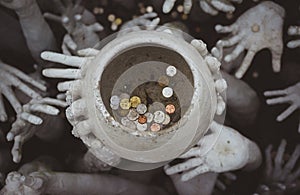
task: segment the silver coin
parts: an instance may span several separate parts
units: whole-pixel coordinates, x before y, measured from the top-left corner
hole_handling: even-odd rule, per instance
[[[153,113],[160,110],[165,110],[165,105],[160,102],[156,102],[152,103],[150,106],[149,104],[148,112]]]
[[[119,98],[122,99],[130,99],[130,95],[126,93],[121,93],[123,94],[120,94]]]
[[[170,119],[171,120],[169,115],[167,114],[165,114],[165,118],[163,122],[161,123],[164,125],[168,125],[170,123]]]
[[[170,98],[173,94],[173,89],[169,87],[165,87],[162,91],[163,96],[167,98]]]
[[[157,123],[162,123],[165,119],[165,113],[162,111],[158,111],[154,112],[154,122]]]
[[[136,109],[136,111],[140,114],[145,114],[147,110],[147,106],[144,104],[139,104]]]
[[[115,95],[111,97],[110,100],[110,104],[115,106],[120,104],[120,97],[119,97]]]
[[[143,114],[145,115],[147,119],[147,123],[151,123],[152,122],[154,117],[152,113],[146,112],[148,113]]]
[[[166,74],[171,77],[175,76],[177,72],[177,71],[176,67],[172,66],[168,66],[166,70]]]
[[[138,120],[139,114],[140,113],[136,113],[138,112],[134,109],[130,109],[128,115],[127,113],[127,118],[132,121],[136,120],[137,118]]]
[[[142,131],[146,131],[148,127],[147,124],[147,123],[142,124],[138,123],[136,125],[137,130]]]
[[[119,106],[119,104],[117,105],[110,104],[111,109],[114,110],[118,110]]]
[[[127,117],[122,117],[121,120],[121,124],[128,128],[132,129],[136,129],[136,126],[134,122],[129,120]]]

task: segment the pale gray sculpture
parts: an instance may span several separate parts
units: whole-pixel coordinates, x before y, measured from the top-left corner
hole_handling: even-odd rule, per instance
[[[7,175],[5,187],[0,191],[0,195],[18,195],[22,194],[39,195],[46,194],[57,195],[61,194],[70,195],[95,194],[108,194],[141,195],[139,194],[151,195],[155,194],[160,195],[165,195],[167,194],[161,187],[151,186],[121,178],[121,177],[105,174],[93,174],[75,173],[59,172],[58,166],[56,161],[49,157],[42,157],[24,165],[16,172],[12,172]]]
[[[296,165],[300,155],[300,145],[298,144],[291,155],[290,155],[288,160],[285,160],[285,151],[287,143],[285,140],[282,140],[276,152],[276,156],[272,158],[272,150],[273,146],[271,145],[268,146],[265,151],[265,159],[266,157],[264,176],[260,186],[257,191],[257,195],[266,195],[277,194],[279,195],[296,193],[300,188],[300,183],[299,179],[300,175],[300,167]]]
[[[14,109],[16,113],[17,114],[21,114],[23,110],[20,102],[17,98],[14,91],[13,92],[12,87],[14,87],[18,89],[23,92],[23,93],[29,97],[34,98],[41,98],[41,96],[38,92],[31,88],[35,87],[37,90],[46,91],[46,88],[42,83],[35,80],[21,71],[15,68],[0,61],[0,77],[2,81],[1,80],[0,87],[0,121],[3,121],[2,122],[7,120],[7,114],[5,110],[2,95],[6,98]],[[32,85],[29,88],[28,84]]]
[[[223,48],[231,47],[235,46],[235,49],[229,54],[224,57],[225,62],[230,62],[234,60],[246,49],[247,53],[242,63],[234,75],[238,78],[242,78],[250,66],[255,54],[261,50],[266,48],[270,49],[272,56],[272,66],[274,72],[279,72],[281,67],[281,57],[283,50],[282,32],[283,24],[283,20],[285,16],[285,10],[278,5],[270,1],[265,1],[243,13],[236,22],[228,26],[216,25],[215,28],[218,33],[230,33],[230,38],[219,40],[216,45],[212,50],[213,55],[218,58],[223,58]]]
[[[13,157],[13,161],[16,163],[20,162],[22,155],[22,145],[36,134],[44,140],[51,139],[54,137],[57,137],[56,134],[61,135],[58,131],[62,130],[53,125],[52,124],[53,129],[51,129],[51,132],[46,131],[42,131],[43,126],[39,126],[45,121],[52,119],[47,117],[51,116],[55,116],[59,114],[59,110],[55,107],[65,107],[67,106],[66,102],[59,100],[51,98],[37,98],[33,99],[22,107],[22,113],[18,114],[15,122],[13,123],[11,128],[6,137],[8,141],[14,141],[14,143],[11,152]],[[46,116],[40,116],[42,112]],[[59,124],[59,120],[56,120],[56,124]]]
[[[35,0],[0,0],[0,4],[6,7],[15,11],[18,16],[26,41],[28,47],[33,57],[39,64],[43,64],[43,62],[40,58],[40,53],[45,50],[49,50],[56,51],[57,48],[55,38],[49,26],[44,19],[39,7]]]
[[[243,0],[197,0],[200,6],[204,12],[209,14],[212,15],[217,15],[219,11],[225,12],[227,13],[231,13],[235,11],[235,7],[231,4],[234,3],[242,3]],[[165,0],[163,6],[163,12],[165,13],[169,13],[172,9],[173,8],[175,3],[178,0]],[[183,0],[184,13],[187,14],[189,14],[191,10],[193,3],[194,0]]]
[[[213,122],[210,128],[211,132],[202,138],[194,148],[190,149],[187,153],[183,154],[180,158],[185,159],[189,159],[184,162],[173,166],[166,169],[166,174],[170,175],[178,173],[183,172],[181,177],[182,181],[186,181],[191,179],[198,175],[209,172],[213,172],[220,173],[239,169],[244,168],[248,170],[252,170],[260,166],[262,158],[261,153],[257,145],[253,142],[240,134],[235,130],[229,127],[223,126],[215,122]],[[216,142],[216,137],[218,138]]]
[[[283,121],[284,120],[288,117],[294,112],[298,109],[300,108],[300,82],[296,83],[296,84],[289,87],[285,89],[269,91],[267,91],[263,94],[268,98],[266,102],[269,105],[283,104],[287,103],[291,104],[285,111],[278,116],[276,120],[279,122]],[[298,131],[300,134],[300,119],[299,121]]]
[[[292,36],[299,36],[300,34],[300,26],[290,26],[288,30],[288,34]],[[292,48],[292,49],[298,47],[300,47],[300,41],[299,39],[297,40],[290,41],[287,43],[287,47]]]
[[[61,23],[67,32],[63,39],[63,42],[61,47],[64,54],[70,55],[73,54],[77,54],[76,52],[81,49],[93,47],[100,41],[98,34],[98,32],[103,30],[103,26],[99,24],[96,20],[95,16],[89,11],[80,5],[81,0],[76,0],[74,4],[70,1],[66,1],[65,6],[62,1],[58,0],[52,0],[56,6],[61,15],[62,16],[58,16],[51,13],[45,13],[44,16],[48,19]]]

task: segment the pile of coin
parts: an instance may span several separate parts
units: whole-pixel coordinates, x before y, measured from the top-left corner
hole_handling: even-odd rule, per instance
[[[111,96],[110,101],[110,105],[111,109],[115,111],[118,117],[121,124],[131,129],[142,131],[148,131],[157,132],[168,126],[171,122],[172,116],[175,112],[176,109],[174,104],[170,103],[165,105],[160,102],[155,102],[147,104],[141,100],[141,98],[135,95],[133,97],[126,93],[122,93],[119,95],[115,95]],[[173,96],[173,89],[167,85],[169,85],[169,81],[168,77],[173,77],[176,73],[177,69],[173,66],[169,66],[166,70],[166,76],[161,76],[157,82],[160,86],[164,86],[161,92],[164,98],[169,98]]]

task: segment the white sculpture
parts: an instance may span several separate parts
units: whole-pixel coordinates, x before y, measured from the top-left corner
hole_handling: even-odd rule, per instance
[[[5,110],[4,105],[2,98],[2,95],[4,95],[14,109],[17,114],[21,114],[22,110],[23,111],[21,103],[20,103],[11,87],[15,87],[21,91],[26,95],[29,97],[34,98],[41,98],[41,95],[39,93],[32,89],[32,87],[34,87],[42,91],[46,91],[46,87],[41,83],[35,80],[27,75],[21,71],[4,63],[0,61],[0,75],[1,79],[0,88],[0,121],[4,122],[5,121],[7,120],[7,114]],[[26,84],[24,83],[28,83],[32,86],[30,87]]]
[[[290,26],[288,30],[288,34],[292,36],[299,36],[300,34],[300,26]],[[287,47],[292,48],[292,49],[298,47],[300,47],[300,40],[292,40],[294,41],[290,41],[287,43]]]
[[[288,103],[291,104],[285,111],[278,116],[276,120],[280,122],[284,120],[288,117],[295,111],[300,108],[300,82],[296,83],[296,84],[285,89],[277,90],[267,91],[263,94],[268,98],[271,98],[266,101],[268,105],[272,105]],[[300,134],[300,121],[299,119],[299,124],[298,131]]]
[[[189,159],[184,162],[170,167],[165,170],[166,174],[171,175],[176,173],[183,172],[181,177],[182,181],[186,181],[198,175],[209,172],[213,172],[220,173],[240,169],[242,168],[253,169],[257,168],[261,163],[261,153],[257,145],[253,142],[240,134],[235,130],[229,127],[223,126],[215,122],[213,122],[210,127],[211,133],[205,136],[199,141],[197,145],[179,158]],[[214,140],[216,143],[211,147]],[[216,137],[219,139],[216,141]]]
[[[15,122],[13,123],[11,128],[6,137],[9,142],[15,140],[11,151],[13,157],[13,161],[16,163],[20,162],[22,155],[22,148],[23,144],[35,135],[40,130],[38,125],[41,125],[43,122],[42,116],[37,115],[36,113],[42,113],[47,115],[51,115],[55,116],[59,114],[59,109],[53,106],[61,107],[65,107],[68,105],[63,101],[59,100],[50,98],[37,98],[33,99],[22,107],[22,112],[18,114]],[[42,137],[51,137],[56,130],[51,131],[53,132],[48,132]]]
[[[32,56],[38,64],[42,64],[44,62],[40,58],[40,53],[45,50],[50,50],[55,51],[57,48],[55,39],[54,35],[49,26],[43,17],[39,7],[36,0],[9,0],[11,1],[4,0],[0,0],[0,4],[10,9],[14,10],[18,17],[24,36],[25,36],[27,45],[30,51]]]
[[[299,181],[298,179],[300,175],[300,166],[297,167],[297,162],[300,156],[300,145],[298,144],[295,148],[293,152],[286,161],[285,159],[286,151],[285,151],[287,143],[286,140],[282,140],[277,150],[274,158],[272,154],[273,145],[270,145],[266,148],[265,153],[266,162],[265,163],[264,175],[260,185],[257,190],[257,194],[274,194],[272,193],[290,194],[297,193],[297,188],[299,188]]]
[[[220,33],[231,33],[230,38],[221,40],[218,41],[216,45],[212,50],[213,55],[219,58],[223,58],[223,48],[231,47],[235,46],[235,49],[229,54],[224,57],[225,62],[230,62],[234,60],[246,49],[247,53],[242,63],[234,75],[238,78],[242,78],[250,66],[255,54],[261,50],[266,48],[270,49],[272,56],[272,66],[274,72],[279,72],[281,65],[281,57],[283,50],[282,32],[283,24],[283,20],[285,16],[285,12],[283,8],[276,4],[270,1],[265,1],[247,11],[241,16],[240,16],[236,22],[228,26],[216,25],[215,30]]]
[[[132,32],[125,35],[130,37],[121,37],[116,39],[116,43],[112,41],[116,46],[106,46],[105,50],[86,49],[77,52],[83,57],[69,56],[51,52],[42,52],[41,57],[46,60],[63,64],[73,68],[60,69],[54,68],[45,69],[43,73],[46,77],[72,79],[58,84],[58,91],[67,91],[67,102],[71,103],[66,112],[69,122],[74,126],[73,133],[75,136],[80,137],[83,141],[91,150],[94,155],[101,160],[108,160],[113,165],[119,164],[119,155],[123,155],[131,160],[153,162],[153,159],[158,162],[163,162],[163,159],[159,158],[160,155],[155,155],[151,153],[146,153],[140,152],[140,155],[133,154],[123,151],[123,152],[117,150],[124,150],[116,147],[117,155],[112,152],[110,148],[101,143],[98,138],[93,135],[96,130],[106,129],[111,127],[106,127],[94,128],[93,126],[99,124],[90,121],[94,120],[98,121],[99,119],[95,118],[100,116],[90,115],[87,111],[87,106],[86,97],[90,98],[93,96],[86,96],[87,92],[82,92],[82,90],[88,90],[88,87],[83,88],[83,83],[96,82],[91,78],[96,78],[90,74],[95,74],[98,70],[90,71],[94,68],[98,69],[102,66],[98,66],[99,60],[94,60],[94,57],[100,58],[99,55],[112,56],[118,56],[120,51],[115,51],[111,48],[118,49],[136,47],[135,44],[141,44],[149,40],[153,44],[175,44],[175,42],[171,40],[179,38],[164,32],[146,31]],[[205,74],[201,74],[210,77],[211,73],[213,78],[207,78],[214,83],[208,84],[216,94],[216,105],[211,105],[216,107],[212,114],[222,114],[225,108],[225,103],[221,94],[227,87],[226,81],[218,77],[220,64],[217,59],[209,55],[205,45],[202,41],[194,40],[189,44],[182,39],[182,43],[189,49],[185,51],[187,55],[194,54],[196,58],[202,57],[205,62]],[[100,113],[102,112],[105,117],[113,126],[118,127],[118,126],[101,104],[95,108],[101,108]],[[133,138],[137,141],[129,141],[135,145],[139,145],[138,140],[129,133],[126,137],[125,135],[118,141],[122,142]],[[150,140],[156,136],[151,134],[151,137],[144,140],[141,144],[146,145],[145,140],[150,141],[147,147],[152,147],[153,142]],[[184,48],[177,42],[173,49],[176,51]],[[169,152],[164,158],[171,158],[178,151]],[[116,47],[122,39],[127,41],[122,43],[122,48]],[[159,154],[163,151],[167,151],[169,148],[159,148]],[[148,134],[143,134],[139,132],[134,132],[142,134],[139,136],[148,136]],[[205,120],[201,125],[205,125],[208,120]],[[188,131],[185,131],[185,135],[189,135]],[[172,139],[168,138],[163,140],[169,141]],[[191,49],[193,53],[187,53]],[[209,113],[204,117],[210,117]],[[202,77],[195,77],[196,80]],[[99,96],[95,101],[99,101]],[[90,100],[87,102],[92,102],[95,100]],[[210,110],[212,108],[202,108]],[[191,116],[199,118],[197,115]],[[93,90],[99,90],[94,87]],[[115,147],[115,144],[109,147]],[[183,133],[182,130],[177,132]],[[140,157],[145,154],[144,158]],[[102,64],[108,63],[104,61]],[[140,146],[133,146],[138,148]],[[96,74],[101,75],[101,73]],[[102,125],[107,125],[103,123]],[[104,119],[99,120],[103,121]]]
[[[227,13],[231,13],[235,11],[235,7],[231,4],[234,3],[242,3],[243,0],[198,0],[200,6],[204,12],[209,14],[212,15],[217,15],[219,11],[225,12]],[[163,12],[165,13],[169,13],[172,9],[173,8],[176,1],[177,0],[165,0],[163,6]],[[189,14],[192,7],[193,1],[194,0],[184,0],[183,2],[184,12],[185,14]]]
[[[85,194],[114,194],[137,195],[143,194],[148,195],[156,194],[159,195],[167,195],[163,188],[152,185],[147,185],[137,181],[133,181],[116,176],[107,174],[93,174],[77,173],[61,172],[57,170],[59,166],[55,160],[50,157],[43,156],[31,162],[25,164],[17,171],[11,172],[7,175],[5,185],[0,191],[0,195],[19,195],[23,194],[38,195],[49,194],[53,195],[66,194],[78,195]]]
[[[61,23],[68,33],[63,37],[63,42],[61,47],[64,54],[69,55],[73,54],[77,54],[76,52],[81,49],[90,47],[94,47],[100,40],[98,36],[98,32],[103,30],[103,26],[97,22],[95,16],[89,11],[80,5],[81,0],[73,2],[67,0],[65,6],[62,1],[57,0],[53,0],[54,5],[55,4],[61,15],[62,16],[58,16],[51,13],[45,13],[44,16],[48,19]]]

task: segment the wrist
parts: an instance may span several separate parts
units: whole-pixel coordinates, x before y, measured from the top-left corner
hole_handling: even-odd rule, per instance
[[[36,16],[37,13],[41,11],[40,10],[36,2],[35,1],[31,1],[33,2],[29,3],[21,8],[16,10],[15,11],[19,18],[19,19],[26,18],[34,16]]]

